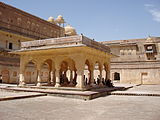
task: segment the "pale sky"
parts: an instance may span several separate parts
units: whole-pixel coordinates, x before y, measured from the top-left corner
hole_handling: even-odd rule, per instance
[[[66,22],[75,28],[78,34],[82,33],[86,36],[92,39],[93,37],[97,41],[121,40],[126,39],[145,38],[149,36],[147,35],[154,36],[160,36],[160,0],[0,0],[1,1],[39,17],[43,19],[47,19],[51,16],[55,18],[59,15],[63,16]]]

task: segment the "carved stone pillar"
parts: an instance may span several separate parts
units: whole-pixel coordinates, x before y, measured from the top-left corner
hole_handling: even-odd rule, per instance
[[[94,69],[92,67],[90,70],[90,78],[91,76],[90,81],[91,79],[90,83],[92,87],[93,86],[95,85],[94,82]]]
[[[37,76],[38,74],[37,79],[37,86],[41,86],[41,65],[39,63],[37,66]]]
[[[108,64],[107,72],[106,75],[107,79],[110,79],[110,64]]]
[[[77,79],[77,83],[76,87],[79,88],[83,89],[85,87],[84,82],[84,71],[85,67],[84,69],[85,63],[83,59],[84,58],[79,58],[74,62],[76,63],[76,67],[77,71],[76,70]]]
[[[49,86],[51,83],[51,71],[49,71],[48,79],[47,82]]]
[[[19,75],[19,86],[25,86],[26,85],[24,77],[24,73],[25,75],[24,71],[21,71]]]
[[[22,57],[21,56],[20,67],[19,79],[20,80],[16,82],[19,82],[19,86],[25,86],[26,85],[25,80],[25,65],[23,59],[22,61]]]
[[[99,84],[100,86],[103,85],[102,82],[102,69],[101,68],[99,69],[100,73],[99,78],[100,76],[99,80],[100,78],[100,83]]]
[[[56,87],[60,87],[60,77],[59,72],[60,74],[60,69],[57,68],[55,72],[56,80],[55,88]]]
[[[74,79],[73,77],[73,83],[74,85],[78,82],[76,82],[77,78],[77,74],[75,69],[73,72]]]
[[[50,73],[50,84],[54,84],[54,80],[55,72],[53,69]]]
[[[106,81],[108,78],[108,70],[105,70],[106,74],[104,75],[106,75],[105,77]],[[114,77],[113,78],[114,80]]]
[[[74,86],[73,81],[73,71],[71,69],[70,74],[70,84],[68,84],[72,86],[73,84]]]
[[[71,70],[74,70],[75,74],[74,75],[74,85],[76,82],[76,86],[74,86],[80,89],[84,89],[85,88],[84,83],[84,76],[85,62],[85,56],[82,54],[80,54],[74,58],[75,66],[76,67]]]
[[[82,69],[77,69],[77,83],[76,87],[80,88],[84,88],[84,70]]]

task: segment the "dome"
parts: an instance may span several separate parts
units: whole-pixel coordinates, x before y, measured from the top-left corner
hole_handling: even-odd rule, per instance
[[[65,34],[68,36],[72,36],[77,34],[75,29],[70,25],[66,25],[68,26],[64,27],[65,31]]]
[[[147,41],[151,41],[152,39],[152,37],[150,36],[148,36]]]
[[[59,25],[65,23],[65,22],[62,16],[60,14],[55,21],[55,22],[59,24]]]
[[[52,23],[56,23],[54,21],[54,18],[50,16],[47,21]]]

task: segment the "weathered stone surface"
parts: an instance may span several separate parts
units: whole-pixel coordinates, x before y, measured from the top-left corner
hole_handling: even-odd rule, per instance
[[[116,74],[119,74],[119,79],[121,83],[125,83],[148,84],[160,84],[160,70],[159,72],[160,66],[160,46],[159,48],[160,41],[160,37],[149,37],[145,39],[141,39],[121,40],[109,41],[101,42],[110,47],[112,53],[119,56],[119,57],[111,59],[111,78],[112,80],[116,80]],[[151,50],[148,50],[148,48],[151,48]]]
[[[64,36],[64,28],[62,28],[57,25],[51,23],[38,17],[32,15],[21,10],[11,6],[4,3],[0,2],[0,10],[1,14],[0,16],[4,16],[2,17],[0,17],[0,30],[6,31],[9,32],[20,35],[31,38],[36,39],[53,38],[57,37]]]
[[[49,48],[53,46],[54,48],[63,47],[70,47],[71,45],[74,46],[86,46],[100,50],[106,52],[110,53],[110,48],[100,43],[90,39],[84,36],[80,35],[76,35],[76,36],[63,37],[57,38],[46,39],[42,40],[30,41],[26,42],[22,42],[21,45],[22,50],[19,51],[28,50],[32,49],[32,50],[37,48],[40,49],[45,47],[46,50],[48,45],[49,47]]]
[[[107,119],[116,120],[129,120],[127,119],[134,120],[159,120],[160,108],[160,97],[146,97],[139,96],[141,97],[133,96],[108,96],[89,101],[84,101],[76,99],[72,99],[64,98],[49,96],[44,96],[46,97],[41,97],[25,99],[16,100],[8,101],[4,101],[0,102],[0,108],[1,120],[20,120],[24,119],[33,120],[41,119],[48,120],[52,119],[59,120],[69,120],[73,119],[80,120],[109,120]]]

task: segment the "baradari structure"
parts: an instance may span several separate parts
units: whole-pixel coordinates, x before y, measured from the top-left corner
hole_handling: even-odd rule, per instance
[[[72,27],[70,25],[64,26],[65,21],[60,14],[55,20],[52,16],[47,21],[11,6],[4,3],[0,2],[0,76],[1,74],[3,79],[2,82],[5,83],[15,83],[19,82],[20,77],[20,84],[22,85],[31,83],[39,86],[43,83],[50,84],[53,86],[62,86],[83,88],[87,88],[93,84],[96,79],[100,77],[100,80],[105,79],[118,80],[122,83],[154,84],[160,84],[160,55],[160,37],[150,37],[142,39],[123,40],[107,41],[101,42],[99,43],[88,38],[82,35],[77,35],[76,30]],[[120,57],[113,57],[110,65],[111,52],[112,53]],[[84,66],[83,70],[79,68],[81,63],[83,67]],[[79,53],[81,58],[75,55]],[[78,59],[82,62],[77,63]],[[67,79],[63,80],[62,81],[62,77]],[[15,54],[12,53],[16,50]],[[22,60],[20,61],[20,55]],[[58,64],[57,61],[61,61]],[[55,77],[58,75],[60,77]],[[58,72],[56,72],[56,68]]]
[[[24,86],[28,83],[32,83],[33,82],[38,86],[46,85],[45,82],[49,85],[57,88],[62,87],[72,87],[78,89],[85,90],[93,88],[101,87],[105,86],[102,83],[102,78],[107,79],[109,79],[110,69],[110,58],[114,55],[110,54],[110,49],[106,46],[102,44],[92,40],[84,36],[80,35],[73,35],[75,36],[71,36],[56,38],[46,39],[27,42],[22,42],[21,49],[13,52],[15,54],[21,55],[20,56],[20,86]],[[25,74],[27,70],[28,65],[33,65],[29,67],[31,67],[33,72],[33,68],[35,68],[34,71],[35,70],[34,74],[35,76],[33,81],[30,81]],[[42,73],[43,69],[49,70],[45,72],[47,79],[45,80],[42,78],[43,74]],[[98,80],[99,78],[98,84],[95,84],[97,78]],[[97,71],[98,69],[99,73],[97,75]]]

